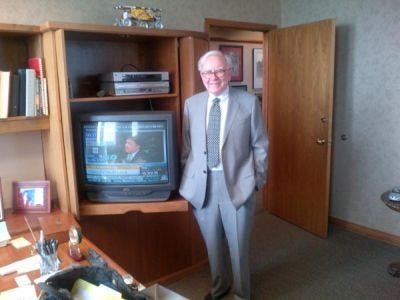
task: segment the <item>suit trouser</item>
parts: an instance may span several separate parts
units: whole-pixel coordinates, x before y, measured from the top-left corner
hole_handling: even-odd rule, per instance
[[[203,208],[193,210],[198,223],[208,251],[208,256],[212,279],[212,288],[211,293],[214,297],[218,297],[229,289],[231,285],[229,273],[227,256],[224,252],[225,242],[225,237],[228,243],[229,251],[231,261],[233,284],[232,289],[235,296],[240,299],[250,299],[250,281],[249,258],[249,249],[251,228],[253,223],[256,203],[256,198],[254,193],[239,209],[235,208],[232,203],[227,190],[224,176],[222,171],[209,172],[207,186],[206,200]]]

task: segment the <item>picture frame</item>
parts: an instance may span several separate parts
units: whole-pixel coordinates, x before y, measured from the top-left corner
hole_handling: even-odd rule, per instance
[[[3,202],[2,190],[1,177],[0,180],[0,222],[3,221],[4,221],[5,217],[4,200]]]
[[[252,58],[253,70],[253,89],[258,90],[263,88],[263,49],[261,48],[253,48]]]
[[[219,49],[222,53],[231,57],[232,63],[232,74],[231,81],[236,82],[234,81],[238,82],[243,81],[243,46],[233,45],[221,45],[220,44]]]
[[[51,209],[50,190],[50,181],[19,181],[17,182],[13,182],[13,208],[14,212],[21,213],[50,213]]]

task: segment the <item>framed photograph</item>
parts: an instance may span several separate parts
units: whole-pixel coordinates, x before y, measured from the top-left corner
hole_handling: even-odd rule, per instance
[[[219,45],[219,50],[223,53],[230,56],[232,61],[233,68],[231,81],[243,81],[243,46],[229,45]]]
[[[14,212],[31,213],[50,213],[51,209],[50,190],[50,181],[21,181],[19,182],[13,182],[13,206]]]
[[[3,199],[2,192],[1,177],[0,180],[0,221],[4,221],[5,215],[4,208],[4,204]]]
[[[253,89],[262,89],[263,85],[263,49],[261,48],[254,48],[253,51],[253,57],[252,55],[253,61]]]

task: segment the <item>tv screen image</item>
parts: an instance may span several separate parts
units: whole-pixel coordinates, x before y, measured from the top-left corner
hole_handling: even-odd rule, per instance
[[[80,116],[77,141],[79,147],[78,156],[80,188],[90,200],[105,202],[163,201],[169,198],[171,191],[176,190],[177,174],[176,130],[174,113],[162,111],[144,112],[114,112],[95,114],[87,114]]]

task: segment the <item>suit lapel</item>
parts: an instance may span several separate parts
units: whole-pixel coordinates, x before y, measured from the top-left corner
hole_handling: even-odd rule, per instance
[[[198,108],[197,106],[196,110],[198,113],[199,122],[196,122],[196,124],[204,124],[204,126],[199,126],[198,130],[201,131],[200,137],[201,139],[202,144],[206,145],[206,130],[207,126],[206,121],[207,109],[208,95],[207,91],[201,95],[201,97],[197,103],[198,103]]]

